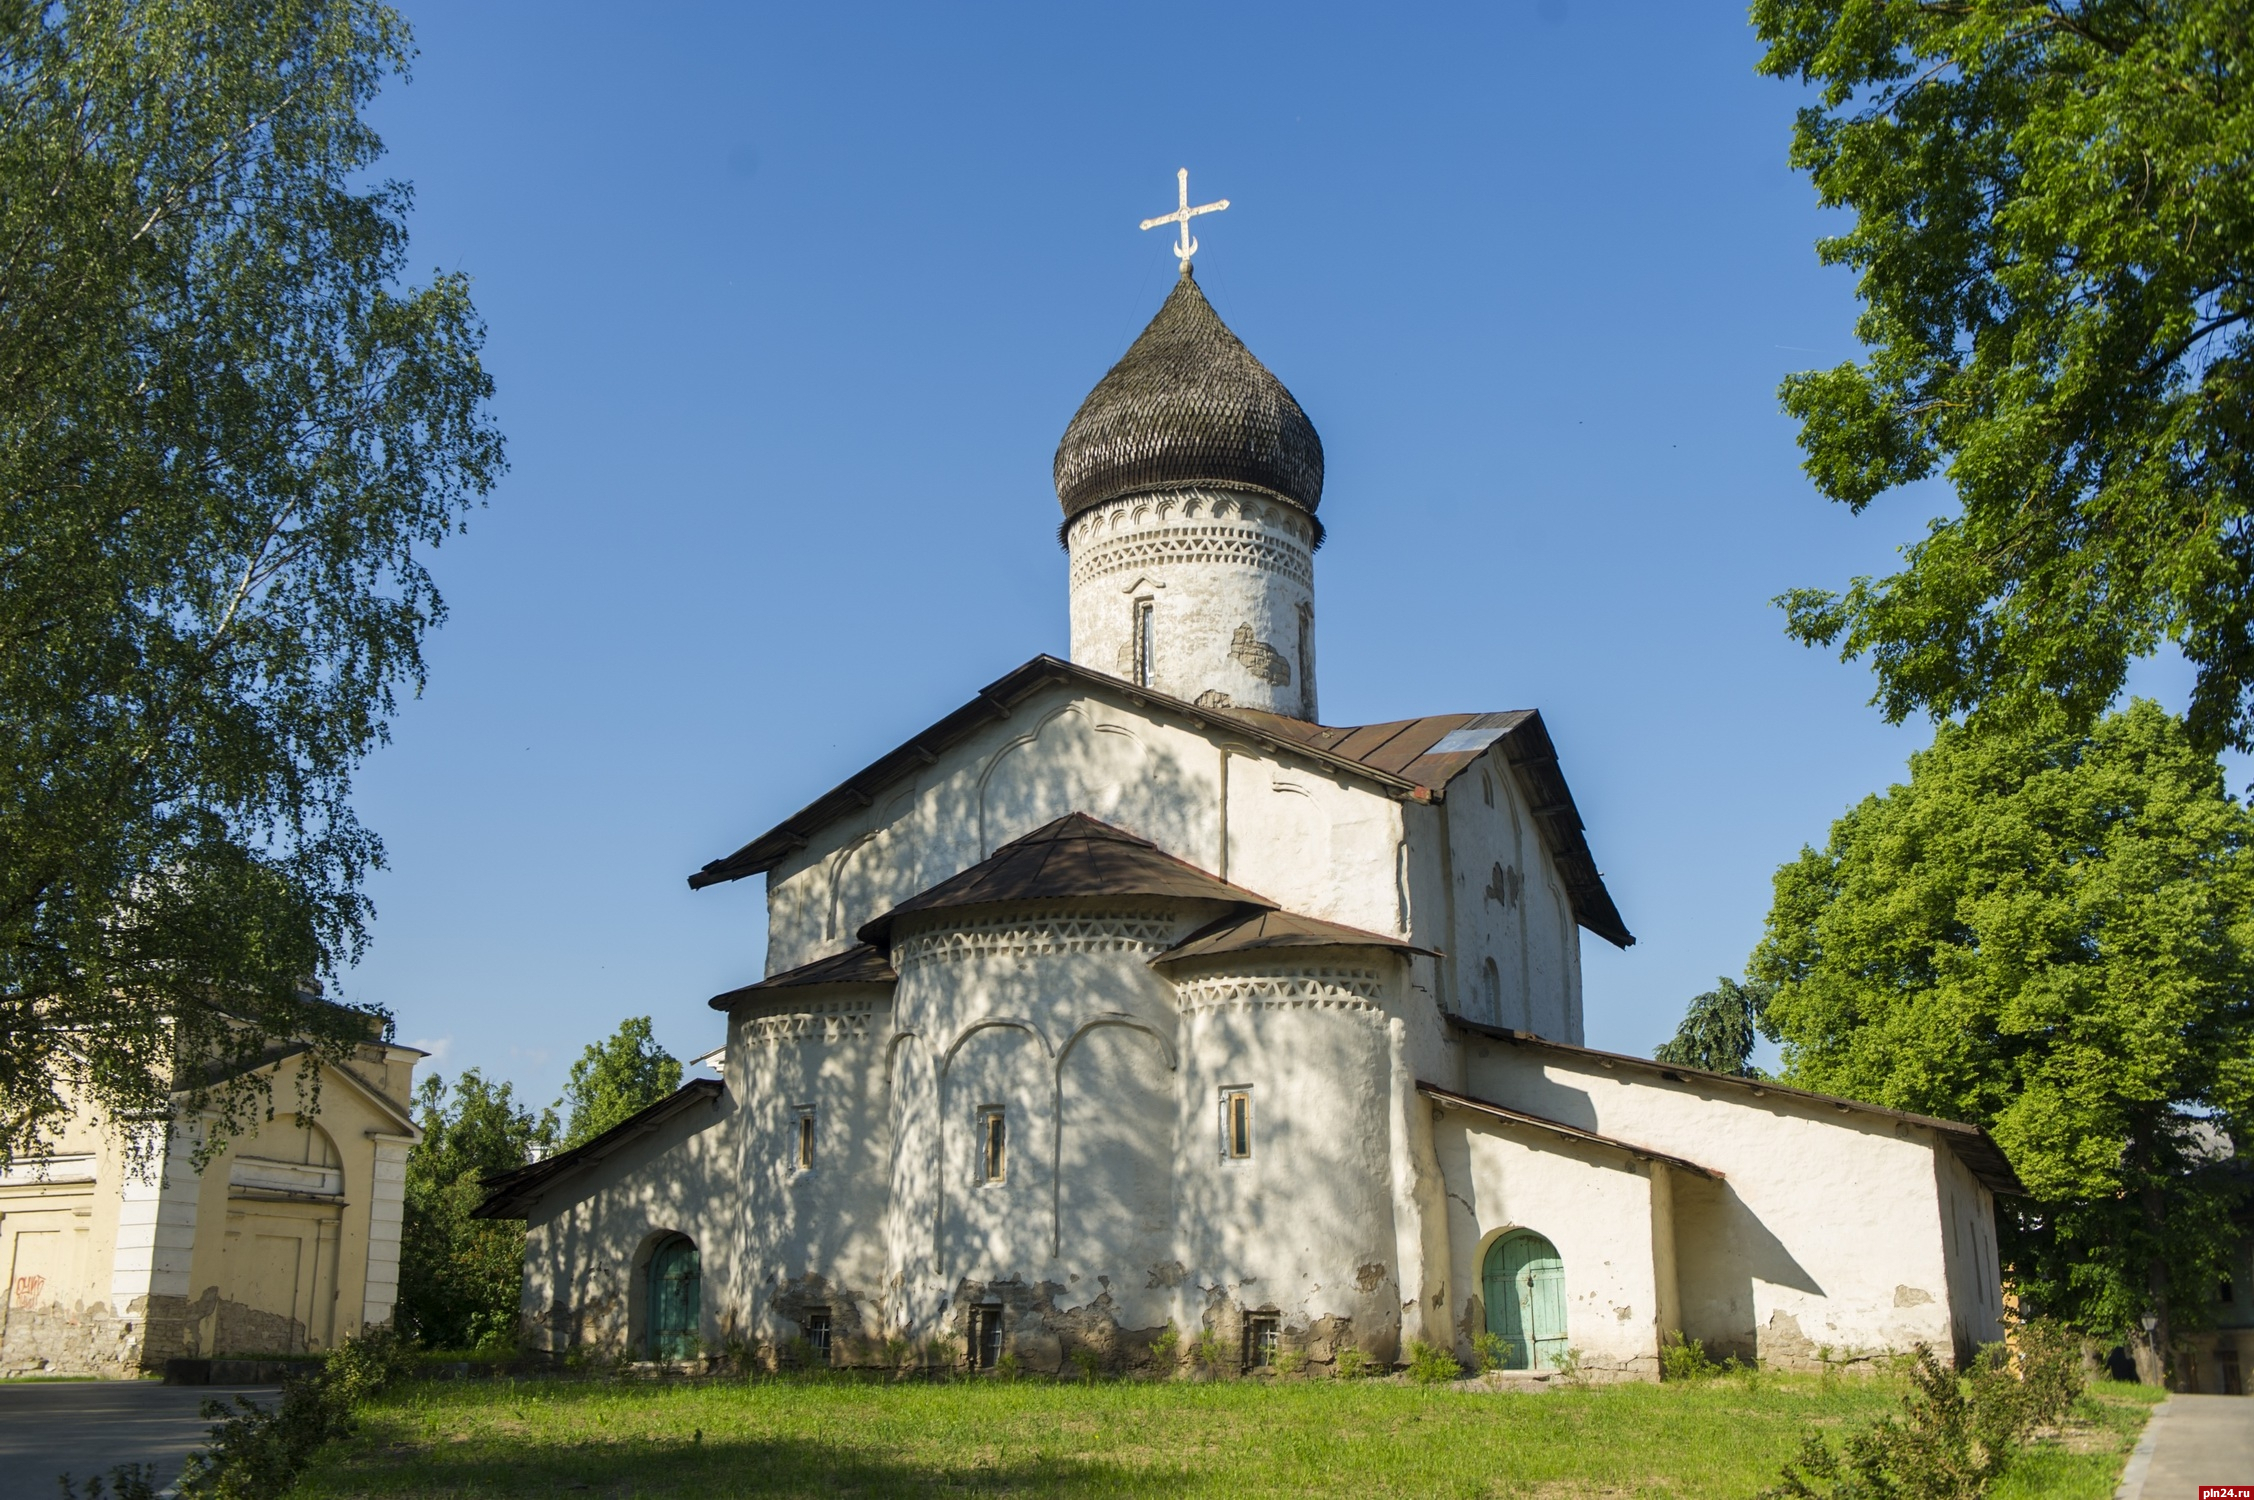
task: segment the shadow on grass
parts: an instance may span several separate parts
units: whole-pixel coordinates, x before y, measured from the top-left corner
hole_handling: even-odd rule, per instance
[[[648,1495],[746,1496],[921,1496],[939,1494],[1079,1497],[1181,1494],[1195,1482],[1192,1476],[1106,1462],[1039,1454],[945,1465],[890,1460],[804,1438],[697,1442],[633,1440],[499,1455],[460,1448],[363,1450],[322,1465],[305,1492],[322,1495],[500,1495],[585,1496],[589,1500]]]

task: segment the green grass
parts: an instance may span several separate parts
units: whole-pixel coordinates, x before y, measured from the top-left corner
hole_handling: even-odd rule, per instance
[[[895,1385],[819,1379],[660,1385],[604,1382],[519,1381],[409,1384],[373,1406],[358,1437],[326,1454],[298,1493],[327,1496],[875,1496],[945,1494],[1082,1497],[1316,1495],[1749,1497],[1769,1484],[1808,1431],[1839,1433],[1894,1408],[1903,1387],[1892,1381],[1767,1376],[1676,1385],[1629,1385],[1526,1395],[1327,1381],[1064,1385],[1033,1381]],[[2035,1455],[2008,1497],[2106,1495],[2150,1404],[2106,1395],[2107,1422],[2068,1434],[2069,1446]]]

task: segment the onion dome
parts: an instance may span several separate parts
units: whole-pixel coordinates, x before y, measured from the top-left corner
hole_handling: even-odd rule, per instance
[[[1324,469],[1323,447],[1314,427],[1290,392],[1219,319],[1185,265],[1173,292],[1127,352],[1089,394],[1070,423],[1056,453],[1053,480],[1067,520],[1106,501],[1141,492],[1207,485],[1263,492],[1314,513],[1321,497]]]

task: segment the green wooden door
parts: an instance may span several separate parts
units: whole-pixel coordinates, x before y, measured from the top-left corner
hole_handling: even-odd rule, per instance
[[[688,1359],[699,1353],[699,1328],[701,1309],[700,1256],[693,1242],[678,1236],[662,1244],[652,1256],[649,1273],[649,1338],[651,1358],[661,1360]]]
[[[1490,1247],[1483,1268],[1483,1290],[1488,1328],[1505,1341],[1505,1369],[1556,1368],[1566,1352],[1566,1312],[1562,1261],[1553,1245],[1541,1235],[1523,1231],[1503,1237]]]

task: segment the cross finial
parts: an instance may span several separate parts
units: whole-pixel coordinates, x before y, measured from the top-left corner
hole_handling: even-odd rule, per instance
[[[1144,231],[1166,224],[1180,224],[1179,238],[1173,248],[1184,271],[1188,270],[1191,259],[1198,247],[1198,242],[1189,232],[1189,220],[1196,215],[1223,210],[1229,207],[1229,200],[1223,199],[1193,207],[1189,201],[1187,167],[1178,170],[1179,206],[1175,212],[1142,221],[1140,227]]]

